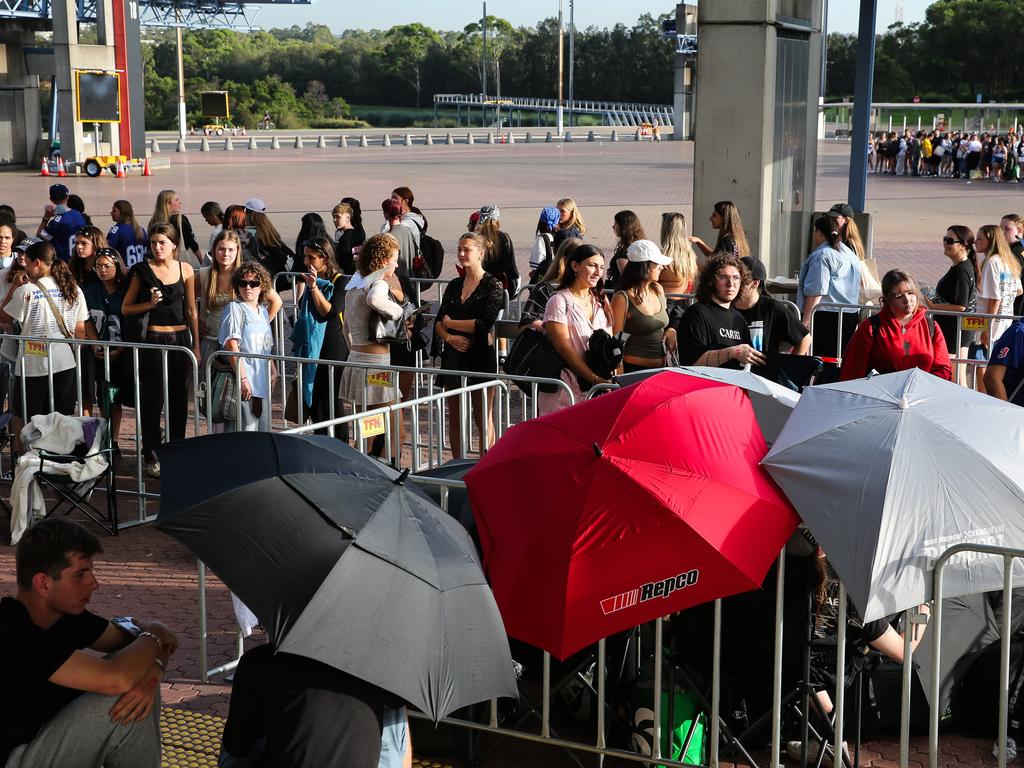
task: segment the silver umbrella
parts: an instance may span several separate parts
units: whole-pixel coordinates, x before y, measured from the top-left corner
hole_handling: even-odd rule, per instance
[[[715,367],[689,366],[644,370],[617,376],[616,380],[624,386],[635,383],[656,374],[668,371],[734,385],[746,391],[753,407],[756,419],[766,441],[771,444],[778,436],[800,398],[799,394],[760,376],[747,369],[741,370]]]
[[[1024,410],[914,369],[807,389],[763,462],[826,552],[866,622],[918,605],[931,598],[933,562],[947,549],[957,544],[980,544],[1024,548]],[[971,553],[954,556],[944,572],[945,596],[966,595],[1002,587],[1002,558]],[[1014,582],[1024,582],[1024,563],[1014,561]]]

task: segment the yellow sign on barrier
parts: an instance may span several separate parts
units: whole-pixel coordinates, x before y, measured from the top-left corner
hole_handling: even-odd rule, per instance
[[[384,414],[377,414],[361,418],[359,422],[361,435],[365,438],[373,437],[384,434],[386,430]]]
[[[987,330],[989,322],[987,319],[968,316],[963,316],[961,319],[961,329],[964,331],[977,331],[982,332]]]
[[[392,371],[367,372],[367,384],[370,386],[375,386],[387,388],[392,388],[393,386]]]

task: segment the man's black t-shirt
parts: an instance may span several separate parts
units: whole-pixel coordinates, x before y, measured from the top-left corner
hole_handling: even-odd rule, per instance
[[[780,347],[784,342],[791,347],[797,346],[809,332],[798,319],[795,312],[789,312],[781,302],[769,296],[762,294],[757,302],[748,309],[736,309],[749,324],[756,321],[762,321],[764,338],[763,348],[764,354],[776,354],[780,352]]]
[[[947,303],[965,307],[965,311],[972,312],[976,310],[976,278],[973,264],[968,259],[952,265],[938,282],[935,289],[935,293],[941,303]],[[952,354],[956,353],[958,317],[947,315],[936,315],[935,320],[942,331],[947,343],[947,350]],[[963,334],[960,340],[963,346],[973,341],[973,337]]]
[[[705,352],[750,343],[749,329],[746,320],[737,310],[714,303],[698,302],[689,307],[681,317],[677,331],[680,365],[693,365]],[[732,361],[726,365],[736,368],[740,367],[738,362]]]
[[[274,653],[272,646],[264,645],[243,654],[235,674],[228,718],[223,737],[224,749],[234,757],[247,757],[255,739],[266,738],[263,764],[284,768],[377,768],[381,747],[383,710],[388,706],[396,707],[403,704],[376,687],[315,660],[286,653]]]
[[[5,597],[0,600],[0,655],[7,663],[0,692],[0,765],[5,764],[10,752],[17,746],[31,741],[42,726],[83,692],[49,683],[49,679],[76,651],[93,645],[108,627],[107,621],[87,611],[77,615],[65,615],[49,629],[42,629],[33,623],[25,606],[13,598]]]

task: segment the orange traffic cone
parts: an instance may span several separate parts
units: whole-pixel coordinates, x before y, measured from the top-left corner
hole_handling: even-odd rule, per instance
[[[119,157],[116,164],[116,178],[126,178],[125,169]]]
[[[153,175],[151,171],[148,157],[145,157],[142,173],[142,176],[151,176]]]
[[[51,175],[48,164],[47,158],[45,156],[42,158],[41,171],[40,176],[47,177]]]
[[[65,177],[68,175],[61,156],[58,156],[57,161],[57,177]]]

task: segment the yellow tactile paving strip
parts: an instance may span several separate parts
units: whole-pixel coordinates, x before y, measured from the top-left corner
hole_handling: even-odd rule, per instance
[[[225,720],[218,716],[171,708],[161,708],[161,718],[162,768],[216,768]],[[417,768],[454,768],[450,764],[413,757],[412,765]]]
[[[192,711],[165,707],[161,711],[162,768],[215,768],[220,750],[225,719],[213,715],[198,713]]]

